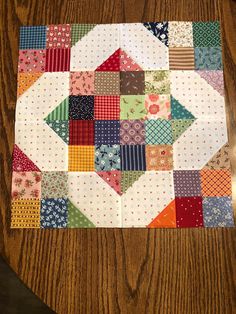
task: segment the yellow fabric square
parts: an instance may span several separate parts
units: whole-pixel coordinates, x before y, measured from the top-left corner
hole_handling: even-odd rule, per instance
[[[40,228],[40,200],[30,199],[24,199],[20,200],[16,200],[12,202],[11,211],[11,228]]]
[[[69,166],[68,167],[68,171],[95,171],[95,161],[94,163],[95,154],[94,156],[95,150],[94,146],[71,146],[70,144],[69,149],[69,158],[68,162]]]

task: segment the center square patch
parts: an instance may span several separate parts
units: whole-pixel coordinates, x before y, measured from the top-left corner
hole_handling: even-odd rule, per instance
[[[16,138],[13,155],[12,200],[12,228],[78,228],[117,227],[172,228],[233,226],[231,179],[225,117],[223,77],[221,50],[220,27],[218,22],[192,22],[164,21],[156,22],[121,24],[69,24],[23,27],[21,31],[18,73],[18,95],[16,117]]]

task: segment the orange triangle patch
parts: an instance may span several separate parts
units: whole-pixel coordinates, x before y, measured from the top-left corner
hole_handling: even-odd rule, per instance
[[[175,200],[172,201],[172,202],[167,205],[164,209],[148,226],[150,228],[176,228],[176,211]]]
[[[19,97],[27,90],[41,77],[43,73],[36,73],[31,72],[33,73],[18,73],[18,82],[17,97]]]

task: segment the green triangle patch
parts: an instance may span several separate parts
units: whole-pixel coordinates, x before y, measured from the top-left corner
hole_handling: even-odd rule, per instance
[[[58,136],[62,138],[63,141],[67,144],[69,144],[69,122],[68,120],[64,121],[61,120],[49,121],[46,120],[46,122],[49,126]]]
[[[68,200],[68,223],[67,227],[70,228],[92,228],[96,227],[81,211],[72,204],[70,200]]]
[[[125,193],[134,183],[135,182],[144,174],[144,171],[122,171],[121,188],[122,193]]]
[[[180,104],[178,100],[176,100],[172,95],[171,98],[171,118],[174,119],[195,119],[195,118],[192,114],[192,113],[188,111],[185,107]]]
[[[50,121],[61,120],[63,121],[68,120],[69,110],[69,97],[67,97],[43,120]]]
[[[73,46],[81,39],[91,31],[96,25],[97,24],[72,24],[71,37],[71,46]]]
[[[174,120],[171,120],[172,129],[173,141],[175,141],[190,127],[195,120],[195,119],[178,119]]]

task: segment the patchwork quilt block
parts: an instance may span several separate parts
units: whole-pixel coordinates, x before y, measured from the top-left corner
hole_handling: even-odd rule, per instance
[[[198,227],[230,227],[234,225],[229,149],[226,124],[220,30],[219,22],[191,22],[166,21],[128,24],[67,24],[40,26],[25,26],[21,28],[20,35],[15,135],[13,158],[11,228],[82,228],[115,227],[175,228]]]

